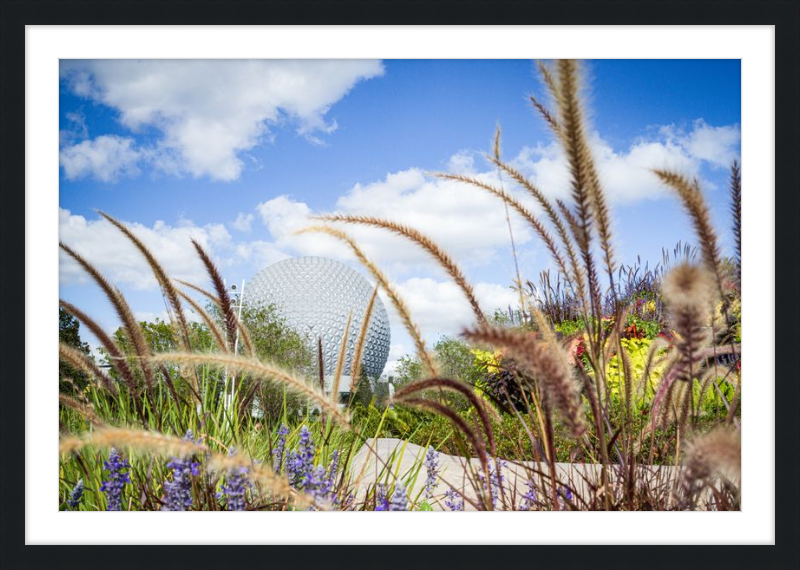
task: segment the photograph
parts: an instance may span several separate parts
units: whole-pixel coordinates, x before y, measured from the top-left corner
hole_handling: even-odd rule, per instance
[[[742,170],[749,166],[742,156],[742,59],[60,59],[58,66],[59,481],[47,493],[58,511],[742,511]],[[56,389],[43,380],[37,392]]]

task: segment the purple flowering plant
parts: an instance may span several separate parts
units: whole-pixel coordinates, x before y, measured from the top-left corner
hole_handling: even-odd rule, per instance
[[[199,475],[199,463],[190,457],[178,458],[173,457],[167,466],[171,471],[171,479],[164,481],[164,495],[162,511],[183,511],[190,510],[193,505],[192,480]],[[194,441],[193,433],[190,429],[184,437],[185,441]]]
[[[122,494],[125,484],[131,483],[130,475],[128,470],[130,466],[128,462],[124,460],[116,449],[112,448],[109,454],[108,460],[104,462],[104,467],[107,473],[101,487],[100,491],[106,494],[107,502],[107,511],[122,511]]]

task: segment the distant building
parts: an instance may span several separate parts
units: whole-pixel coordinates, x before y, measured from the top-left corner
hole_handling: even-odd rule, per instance
[[[280,261],[262,270],[248,283],[244,296],[244,305],[257,306],[274,305],[277,313],[286,320],[287,325],[305,338],[315,357],[318,353],[318,342],[322,341],[322,360],[326,389],[330,390],[345,333],[346,322],[351,314],[351,319],[348,331],[343,374],[339,392],[348,392],[350,384],[354,353],[368,304],[375,288],[360,273],[340,262],[320,257],[298,257]],[[391,340],[389,319],[385,307],[378,296],[374,304],[362,354],[362,371],[373,381],[381,377],[388,358]]]

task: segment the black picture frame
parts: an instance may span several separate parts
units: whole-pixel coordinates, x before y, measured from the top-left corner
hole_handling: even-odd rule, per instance
[[[126,0],[7,0],[0,3],[0,201],[0,277],[2,376],[0,383],[0,559],[1,569],[213,569],[266,568],[374,570],[379,569],[592,569],[800,569],[800,454],[800,383],[792,356],[800,345],[798,294],[800,290],[800,27],[800,0],[547,0],[543,1],[433,0],[282,0],[252,1]],[[780,460],[776,463],[775,546],[601,546],[418,546],[25,546],[25,533],[24,415],[25,363],[24,304],[26,285],[22,270],[25,266],[25,24],[90,25],[127,24],[235,25],[240,24],[306,25],[339,24],[364,25],[390,24],[595,25],[775,25],[776,196],[775,237],[776,361],[775,441]]]

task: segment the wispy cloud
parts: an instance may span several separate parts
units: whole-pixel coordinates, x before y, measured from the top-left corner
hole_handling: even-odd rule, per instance
[[[69,181],[88,177],[107,183],[113,182],[121,177],[135,175],[140,172],[138,164],[142,156],[141,151],[137,149],[132,138],[109,135],[104,135],[91,140],[84,140],[78,143],[62,148],[59,153],[59,161],[64,170],[65,176]]]
[[[252,222],[254,218],[254,214],[247,214],[240,212],[237,217],[230,225],[235,230],[246,233],[250,232],[252,228]]]
[[[619,150],[595,133],[591,138],[591,143],[603,187],[611,203],[622,204],[663,197],[667,194],[664,187],[652,173],[653,168],[678,170],[689,176],[701,177],[703,164],[714,168],[729,167],[734,158],[738,158],[741,135],[739,125],[710,126],[701,119],[694,122],[691,129],[680,128],[672,125],[655,128],[653,136],[637,139],[626,149]],[[560,145],[552,144],[526,147],[512,161],[516,167],[526,174],[547,196],[568,198],[570,179],[566,158]]]
[[[417,168],[409,168],[373,182],[355,185],[335,200],[335,212],[386,218],[413,226],[442,245],[473,278],[478,299],[486,312],[517,305],[517,297],[507,285],[511,281],[508,227],[502,202],[482,191],[457,182],[432,178]],[[259,203],[252,212],[241,212],[226,226],[245,235],[245,239],[234,239],[222,223],[199,226],[185,220],[173,226],[160,221],[150,226],[134,223],[130,225],[174,276],[201,282],[206,278],[202,265],[191,255],[190,238],[197,239],[206,246],[224,268],[236,267],[243,275],[251,275],[269,264],[294,255],[318,255],[354,263],[351,252],[338,241],[319,235],[297,235],[295,231],[317,222],[312,217],[325,212],[315,210],[307,203],[284,195]],[[712,127],[699,120],[688,131],[672,127],[655,128],[651,138],[638,140],[623,150],[616,150],[597,136],[592,141],[602,181],[614,205],[667,196],[649,169],[668,166],[699,177],[705,164],[715,168],[738,155],[739,132],[736,126]],[[460,292],[420,248],[402,238],[373,228],[347,227],[365,251],[385,269],[395,281],[424,331],[436,334],[453,334],[472,321],[472,313]],[[104,219],[90,220],[61,209],[60,237],[92,260],[116,282],[140,289],[153,289],[157,286],[141,256]],[[510,160],[550,196],[567,196],[570,185],[563,156],[555,145],[524,149]],[[481,161],[475,152],[461,151],[450,160],[447,167],[497,185],[501,182],[496,171]],[[550,259],[523,221],[512,213],[512,227],[517,245],[523,245],[524,259],[541,269]],[[61,280],[67,285],[83,278],[78,268],[62,257]],[[533,200],[507,178],[502,181],[506,189],[536,211]],[[99,176],[113,177],[113,169],[100,172]]]
[[[141,290],[155,289],[157,284],[147,263],[139,251],[114,227],[104,219],[89,220],[82,216],[72,214],[69,210],[61,208],[59,214],[59,238],[98,267],[115,284],[128,285]],[[188,221],[172,226],[160,221],[150,226],[124,221],[152,252],[172,277],[196,281],[206,279],[204,267],[193,251],[190,240],[194,239],[206,247],[217,250],[230,246],[231,238],[223,224],[211,224],[200,227]],[[69,257],[62,253],[60,257],[60,283],[65,285],[89,281],[84,273]]]
[[[337,128],[335,119],[327,120],[331,106],[347,94],[359,81],[379,76],[384,72],[381,62],[372,60],[325,60],[315,61],[267,60],[147,60],[63,60],[60,69],[61,77],[73,93],[115,109],[123,126],[137,133],[151,128],[162,134],[161,138],[149,151],[150,164],[169,174],[184,174],[224,181],[237,180],[245,166],[241,155],[269,138],[270,126],[290,121],[296,124],[297,132],[315,142]]]

